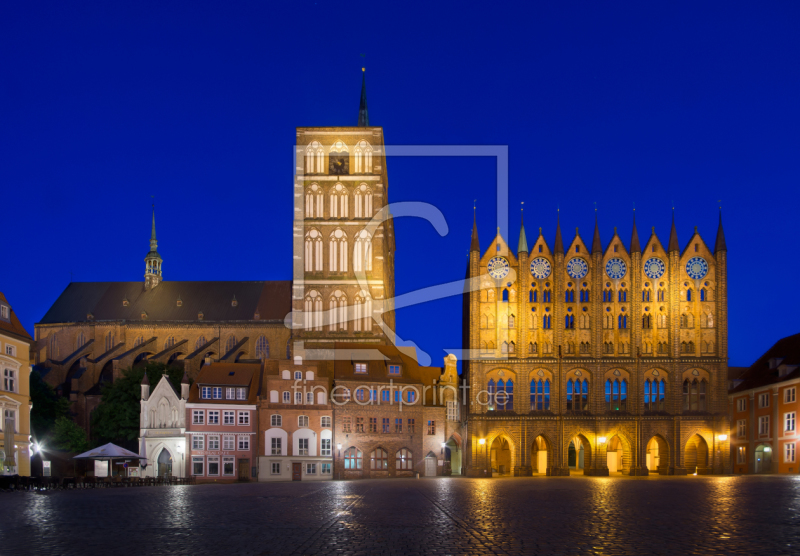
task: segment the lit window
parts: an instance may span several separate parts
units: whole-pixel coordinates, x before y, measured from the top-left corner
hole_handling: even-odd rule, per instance
[[[202,476],[204,473],[204,458],[201,456],[192,456],[192,475],[197,475]]]
[[[239,436],[238,439],[238,450],[242,451],[246,451],[250,449],[250,447],[249,436]]]
[[[226,410],[224,411],[223,412],[223,425],[234,425],[235,423],[235,412]]]
[[[307,463],[306,466],[306,474],[308,475],[312,475],[316,474],[316,463]]]
[[[282,455],[282,438],[271,438],[271,455]]]
[[[788,463],[794,463],[795,459],[796,447],[794,442],[790,442],[785,444],[784,461]]]
[[[208,476],[219,476],[219,456],[208,456]]]
[[[234,475],[235,458],[227,456],[229,457],[223,457],[223,475],[232,476]]]
[[[245,400],[246,398],[247,389],[243,387],[236,388],[237,392],[237,399],[240,400]]]
[[[796,429],[796,412],[792,412],[785,415],[785,431],[787,432],[794,433]]]
[[[309,455],[309,450],[308,446],[309,440],[302,438],[298,440],[298,451],[297,455]]]
[[[217,410],[209,410],[208,413],[208,424],[211,425],[219,424],[219,411]]]
[[[329,438],[322,438],[321,441],[321,456],[331,456],[331,444],[332,440]]]
[[[193,410],[192,414],[193,418],[192,423],[198,425],[203,425],[204,423],[204,413],[206,413],[202,410]]]
[[[330,475],[332,472],[332,467],[330,463],[322,463],[321,466],[321,474],[325,475],[326,474]]]
[[[365,363],[355,363],[355,372],[358,373],[366,373],[367,371],[367,364]]]
[[[204,450],[204,436],[200,435],[192,435],[192,450]]]
[[[248,425],[250,424],[249,415],[249,411],[239,411],[238,414],[238,424],[241,425]]]

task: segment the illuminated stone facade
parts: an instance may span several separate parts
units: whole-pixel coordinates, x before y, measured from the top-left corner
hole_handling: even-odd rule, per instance
[[[544,473],[557,476],[580,470],[589,475],[616,473],[636,475],[729,472],[729,442],[719,438],[730,433],[727,412],[727,253],[721,221],[713,252],[696,231],[681,252],[674,223],[666,249],[654,232],[642,248],[635,228],[627,247],[616,233],[604,247],[596,225],[591,247],[577,234],[565,249],[558,224],[552,249],[540,233],[529,250],[523,227],[516,255],[499,234],[482,254],[474,228],[468,275],[479,280],[480,290],[465,293],[464,339],[473,359],[464,362],[464,375],[471,388],[467,429],[467,475]]]

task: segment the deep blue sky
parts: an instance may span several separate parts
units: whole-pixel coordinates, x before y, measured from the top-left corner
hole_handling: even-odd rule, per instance
[[[640,235],[645,241],[652,225],[666,244],[673,201],[682,246],[696,225],[708,244],[714,244],[719,198],[723,201],[729,257],[730,364],[748,365],[778,338],[797,332],[800,298],[785,290],[800,270],[796,253],[800,130],[800,39],[797,3],[616,3],[602,7],[590,2],[525,3],[513,8],[502,3],[427,2],[418,6],[331,2],[115,2],[45,3],[6,2],[0,11],[0,177],[5,263],[0,285],[29,331],[73,277],[75,281],[141,280],[148,244],[151,195],[156,195],[159,242],[166,280],[291,279],[292,149],[295,127],[356,124],[362,53],[366,54],[371,124],[383,126],[388,144],[508,144],[510,153],[511,245],[517,245],[519,202],[524,201],[529,236],[542,226],[551,245],[558,204],[567,241],[578,227],[590,238],[596,201],[604,243],[616,225],[627,242],[635,201]],[[399,293],[464,276],[474,198],[478,199],[481,242],[486,249],[495,229],[494,162],[486,159],[392,159],[388,162],[390,201],[424,200],[443,210],[451,232],[441,239],[426,222],[397,220],[397,288]],[[443,348],[460,346],[460,299],[453,298],[399,311],[400,334],[419,343],[440,364]]]

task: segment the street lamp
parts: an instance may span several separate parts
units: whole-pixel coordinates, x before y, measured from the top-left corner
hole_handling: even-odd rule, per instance
[[[598,442],[601,444],[604,444],[606,441],[607,440],[605,436],[602,436],[598,438]]]
[[[337,460],[340,459],[341,459],[341,453],[342,445],[341,443],[337,443],[337,447],[338,455]],[[339,472],[337,472],[338,475],[341,480],[341,473]]]
[[[178,442],[176,446],[176,450],[181,454],[181,477],[183,477],[184,469],[184,445],[182,442]]]
[[[727,440],[728,439],[728,435],[724,434],[720,434],[718,437],[719,440],[723,442]]]
[[[486,442],[485,438],[480,438],[478,441],[479,445],[485,445],[486,443]],[[488,457],[488,446],[487,448],[487,459]],[[486,470],[485,468],[485,472],[486,474]]]

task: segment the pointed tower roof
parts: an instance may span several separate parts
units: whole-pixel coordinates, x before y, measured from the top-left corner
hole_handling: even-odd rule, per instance
[[[150,384],[147,373],[145,371],[143,379],[141,383],[142,385],[146,385],[149,386]]]
[[[630,253],[632,254],[636,252],[640,253],[642,252],[636,226],[635,217],[635,210],[634,208],[633,221],[633,226],[630,247]]]
[[[474,208],[473,227],[470,251],[476,251],[480,252],[480,246],[479,242],[477,226],[476,221],[476,213]]]
[[[597,212],[596,213],[595,226],[593,239],[591,251],[592,254],[598,253],[602,254],[602,244],[599,231]]]
[[[523,252],[527,254],[529,250],[526,237],[524,226],[524,219],[522,215],[522,208],[521,211],[521,227],[519,240],[518,245],[518,253]]]
[[[156,228],[155,219],[155,213],[153,208],[152,221],[151,235],[150,242],[150,250],[146,256],[146,260],[152,258],[162,260],[157,250]]]
[[[722,212],[720,207],[719,223],[718,228],[715,245],[715,253],[723,251],[727,251],[724,233],[722,219]]]
[[[362,85],[360,101],[358,121],[358,127],[369,127],[369,121],[367,103],[366,85],[365,78],[365,69],[366,68],[362,67]]]
[[[671,252],[675,251],[679,252],[680,250],[677,234],[674,217],[674,208],[673,210],[672,225],[670,235],[667,252]]]
[[[181,384],[188,384],[189,382],[189,378],[187,372],[185,371],[181,381]]]
[[[554,244],[554,254],[559,253],[564,254],[564,249],[561,231],[560,228],[560,211],[558,211],[557,216],[557,227],[555,239]]]

